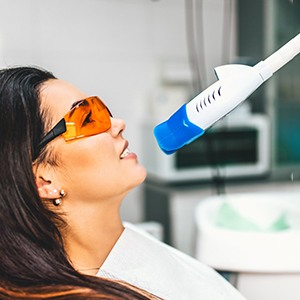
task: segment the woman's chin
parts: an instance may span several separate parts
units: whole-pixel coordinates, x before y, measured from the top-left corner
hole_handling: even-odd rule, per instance
[[[134,175],[135,179],[136,179],[134,184],[133,188],[143,183],[145,180],[147,176],[147,173],[146,169],[143,165],[139,165],[139,170],[136,171]]]

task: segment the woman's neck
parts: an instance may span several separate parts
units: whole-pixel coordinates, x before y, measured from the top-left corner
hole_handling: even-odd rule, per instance
[[[86,206],[82,206],[77,210],[73,208],[72,212],[67,214],[67,228],[63,234],[66,250],[72,264],[79,272],[91,275],[95,275],[104,262],[122,233],[124,229],[120,216],[118,204],[113,206],[111,203],[108,205],[98,205],[98,208],[94,205]]]

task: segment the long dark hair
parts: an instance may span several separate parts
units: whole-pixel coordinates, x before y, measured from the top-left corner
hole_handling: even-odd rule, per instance
[[[0,274],[1,285],[0,292],[1,299],[21,299],[21,295],[46,295],[56,290],[70,296],[75,295],[78,288],[77,299],[83,293],[85,298],[93,294],[103,295],[108,299],[150,299],[140,293],[136,289],[114,281],[81,274],[74,269],[69,262],[63,245],[62,238],[57,226],[58,217],[44,206],[39,196],[35,182],[32,166],[38,144],[44,134],[46,121],[40,107],[39,94],[44,82],[55,78],[52,73],[35,67],[16,67],[0,70],[0,76]]]

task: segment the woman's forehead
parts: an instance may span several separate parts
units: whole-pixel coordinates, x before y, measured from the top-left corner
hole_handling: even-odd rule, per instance
[[[59,115],[59,118],[62,118],[71,108],[73,103],[78,101],[87,97],[88,96],[73,85],[65,81],[58,79],[51,79],[44,83],[41,89],[40,94],[41,105],[50,108],[53,113]]]

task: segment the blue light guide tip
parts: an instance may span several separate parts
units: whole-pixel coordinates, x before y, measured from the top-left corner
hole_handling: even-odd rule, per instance
[[[154,129],[154,135],[156,139],[159,146],[164,153],[169,155],[172,154],[185,145],[190,143],[202,135],[205,131],[201,128],[190,122],[187,116],[186,109],[186,104],[185,104],[180,108],[166,121],[158,125]]]

